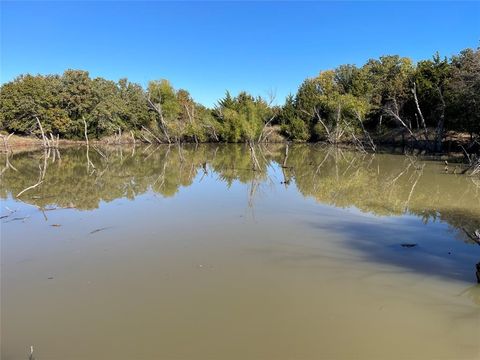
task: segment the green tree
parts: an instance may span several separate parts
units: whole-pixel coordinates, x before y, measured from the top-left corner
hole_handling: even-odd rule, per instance
[[[459,55],[453,57],[451,61],[451,78],[448,84],[447,91],[447,114],[449,121],[449,128],[456,130],[468,132],[472,135],[480,135],[480,50],[478,47],[476,50],[470,49],[463,50]]]
[[[40,133],[36,120],[36,116],[41,120],[44,125],[44,129],[47,133],[51,132],[54,134],[66,134],[70,125],[68,114],[62,106],[60,95],[61,87],[61,79],[57,76],[43,76],[21,75],[12,82],[2,85],[0,93],[0,121],[2,128],[10,132],[14,132],[25,135],[36,134]]]
[[[214,116],[220,125],[221,131],[220,135],[223,140],[229,142],[241,142],[254,141],[258,139],[266,122],[274,115],[272,109],[266,101],[260,97],[255,98],[246,92],[241,92],[234,98],[227,92],[224,98],[219,101],[214,112]]]

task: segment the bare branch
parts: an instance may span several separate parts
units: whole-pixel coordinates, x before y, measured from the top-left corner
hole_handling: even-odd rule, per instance
[[[160,127],[166,138],[168,143],[171,143],[171,141],[167,131],[167,126],[164,119],[160,103],[158,106],[153,103],[148,96],[147,100],[152,109],[153,109],[159,114],[160,118]]]
[[[43,128],[39,119],[36,115],[35,117],[37,121],[37,125],[38,123],[41,132],[43,143],[44,148],[47,148],[48,146],[48,140],[45,135],[43,129]]]
[[[144,126],[142,124],[142,129],[144,130],[154,138],[158,143],[162,143],[162,141],[157,137],[149,130]],[[170,139],[168,142],[170,143]]]

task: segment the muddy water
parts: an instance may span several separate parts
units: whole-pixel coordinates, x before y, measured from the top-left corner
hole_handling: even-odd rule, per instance
[[[1,179],[1,359],[26,359],[31,345],[36,359],[448,359],[480,359],[480,287],[476,285],[475,264],[480,262],[480,247],[469,236],[480,227],[480,182],[454,173],[441,162],[427,161],[395,155],[366,155],[305,145],[290,147],[286,160],[284,146],[271,146],[255,149],[261,170],[253,171],[248,149],[241,145],[196,147],[106,148],[88,151],[93,166],[87,163],[85,149],[66,149],[46,157],[43,152],[12,155]],[[41,181],[40,185],[16,197],[20,191]]]

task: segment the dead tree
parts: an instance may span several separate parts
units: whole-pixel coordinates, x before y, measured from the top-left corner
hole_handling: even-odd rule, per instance
[[[17,172],[19,171],[11,164],[9,159],[10,155],[9,151],[8,153],[5,154],[5,166],[0,172],[0,176],[1,176],[9,169],[11,169]]]
[[[151,145],[152,143],[153,142],[144,135],[145,134],[140,133],[141,137],[148,143]]]
[[[368,131],[366,129],[363,123],[362,117],[358,111],[355,111],[357,119],[359,122],[363,132],[365,138],[373,152],[376,152],[376,146]]]
[[[255,171],[260,170],[261,168],[257,159],[254,146],[253,141],[249,141],[248,144],[250,149],[250,153],[252,162],[252,169]]]
[[[46,136],[41,123],[37,115],[35,117],[38,125],[41,132],[43,145],[44,149],[54,148],[58,148],[59,146],[59,137],[58,133],[56,138],[55,140],[54,135],[50,132],[50,139]]]
[[[465,159],[467,160],[468,165],[461,173],[461,174],[465,174],[469,171],[471,170],[470,176],[480,174],[480,157],[478,157],[474,154],[469,154],[463,146],[461,146],[461,147],[464,152]]]
[[[181,163],[183,164],[185,162],[185,158],[184,158],[182,149],[180,141],[177,142],[178,146],[178,151]]]
[[[142,129],[144,130],[155,139],[158,143],[162,143],[162,141],[149,130],[144,126],[142,124]],[[149,141],[148,141],[148,142],[152,143]],[[167,142],[170,143],[170,141]]]
[[[355,134],[355,129],[352,129],[350,125],[343,118],[343,121],[345,125],[345,129],[349,131],[352,138],[353,138],[353,142],[357,149],[358,150],[363,153],[367,153],[364,146],[362,142]]]
[[[263,126],[259,136],[257,140],[257,141],[259,144],[262,140],[263,139],[266,128],[268,127],[275,118],[276,115],[273,115],[269,120],[265,122]]]
[[[407,211],[412,195],[417,184],[421,177],[422,177],[424,168],[425,168],[425,164],[423,164],[421,168],[416,170],[420,170],[417,172],[417,176],[412,186],[407,199],[404,206],[404,211]]]
[[[92,166],[93,169],[95,169],[95,167],[93,163],[91,161],[89,155],[89,145],[88,132],[86,120],[83,116],[82,118],[84,125],[84,134],[86,142],[87,150],[86,148],[87,166],[87,171],[89,167]]]
[[[163,133],[168,143],[171,143],[171,140],[168,134],[167,127],[166,123],[163,116],[163,112],[160,104],[157,105],[153,103],[149,97],[147,97],[147,101],[149,105],[159,116],[160,122],[159,126]]]
[[[9,143],[9,139],[15,134],[13,132],[8,135],[4,135],[0,134],[1,139],[2,138],[4,146],[5,151],[7,154],[12,151],[11,150]]]
[[[136,143],[135,135],[134,135],[133,131],[130,131],[130,132],[133,142],[134,147],[135,147]]]
[[[395,98],[393,98],[392,101],[393,106],[383,108],[385,112],[388,116],[389,115],[399,122],[409,133],[412,138],[416,141],[418,141],[415,135],[412,131],[411,126],[407,125],[407,124],[401,117],[399,113],[398,103],[397,102]]]
[[[465,173],[471,170],[471,171],[469,175],[472,176],[479,174],[480,174],[480,157],[478,158],[473,158],[471,159],[469,167],[461,173]]]
[[[35,115],[36,120],[41,132],[43,143],[43,147],[46,148],[48,147],[48,140],[45,135],[43,129],[42,125],[38,117],[36,116]]]
[[[287,162],[289,150],[289,145],[287,142],[285,149],[284,162],[283,160],[282,168],[286,168],[287,166]]]
[[[268,120],[264,122],[262,129],[259,136],[257,140],[258,143],[260,143],[264,137],[265,131],[266,129],[271,123],[275,118],[277,114],[275,110],[272,115]],[[276,96],[274,96],[276,95],[272,92],[269,93],[269,98],[268,107],[270,107],[274,101]],[[266,135],[268,136],[271,132],[268,132],[270,133]]]
[[[43,169],[40,163],[39,166],[39,177],[38,182],[26,188],[19,192],[16,196],[17,198],[19,197],[26,192],[33,189],[37,187],[43,183],[45,178],[48,162],[48,160],[50,156],[50,149],[44,151],[43,160]]]
[[[314,106],[313,113],[309,113],[309,112],[303,109],[301,109],[301,111],[313,118],[314,117],[316,117],[317,121],[324,127],[327,137],[327,141],[332,144],[333,144],[333,138],[330,130],[324,121],[323,121],[321,116],[317,108],[315,107]]]
[[[428,132],[423,114],[421,110],[417,96],[416,85],[415,81],[413,84],[412,93],[414,97],[414,101],[416,106],[417,111],[421,121],[422,127],[424,131],[425,140],[428,142],[429,141]]]
[[[342,138],[345,131],[340,125],[342,117],[342,108],[341,104],[339,104],[337,109],[337,113],[335,126],[334,133],[335,137],[334,140],[335,144],[339,143],[340,139]]]
[[[208,126],[207,127],[212,129],[212,133],[214,137],[214,139],[218,142],[219,142],[219,138],[217,134],[214,126],[212,125]]]
[[[194,128],[195,124],[195,108],[196,107],[192,106],[191,113],[188,106],[186,105],[188,104],[184,104],[184,107],[187,113],[187,115],[189,119],[189,121],[192,127]],[[194,134],[193,137],[196,144],[198,144],[198,139],[196,134]]]

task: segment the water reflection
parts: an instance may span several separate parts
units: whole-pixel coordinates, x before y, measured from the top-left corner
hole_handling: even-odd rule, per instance
[[[280,145],[260,146],[256,151],[260,170],[253,171],[249,148],[242,145],[214,146],[204,145],[200,146],[163,146],[140,148],[95,148],[95,152],[90,151],[92,166],[88,163],[84,149],[66,149],[48,154],[40,152],[16,154],[7,158],[2,154],[4,163],[0,197],[15,196],[25,189],[41,181],[42,185],[18,196],[23,201],[45,209],[50,206],[71,207],[87,210],[97,208],[100,202],[125,197],[131,199],[150,190],[167,197],[174,196],[182,186],[189,186],[199,174],[207,174],[209,170],[215,173],[219,180],[230,186],[235,180],[244,183],[266,182],[273,171],[282,171],[282,185],[289,186],[292,181],[304,196],[313,197],[319,202],[340,207],[354,206],[358,209],[378,215],[398,215],[409,213],[422,217],[424,222],[442,220],[457,228],[463,228],[471,234],[480,227],[480,187],[473,178],[454,174],[445,174],[440,163],[421,162],[405,156],[364,154],[306,145],[291,146],[285,157],[285,147]],[[463,240],[472,242],[471,237],[460,234]]]
[[[478,256],[474,231],[480,228],[480,188],[476,179],[444,171],[442,163],[423,161],[407,156],[356,153],[314,145],[287,146],[278,144],[262,145],[251,149],[246,145],[210,145],[127,147],[92,147],[87,155],[84,148],[73,148],[43,152],[20,153],[2,157],[5,165],[2,171],[0,194],[1,198],[13,197],[46,211],[57,208],[96,209],[101,202],[109,202],[118,198],[132,198],[150,191],[165,197],[174,197],[181,187],[189,187],[197,178],[200,183],[210,173],[229,188],[236,181],[249,185],[248,204],[254,214],[255,197],[261,183],[288,188],[294,185],[299,193],[320,203],[342,208],[354,207],[365,213],[397,219],[395,223],[367,225],[340,221],[328,226],[349,235],[352,240],[350,245],[364,252],[369,260],[385,261],[425,273],[460,279],[472,279],[472,256]],[[452,237],[472,245],[473,252],[457,249],[452,244],[440,241],[426,231],[418,247],[418,228],[409,226],[409,216],[422,219],[425,224],[447,223],[452,232]],[[413,242],[411,249],[397,249],[404,241]],[[362,241],[356,240],[356,233],[371,234]],[[469,268],[458,267],[458,263],[469,264]],[[394,244],[391,246],[378,246],[378,244]]]
[[[479,189],[473,178],[446,172],[442,163],[395,155],[354,153],[315,145],[269,145],[258,146],[224,145],[125,147],[90,147],[88,157],[84,148],[11,154],[0,158],[1,237],[2,358],[25,358],[30,345],[34,345],[37,359],[63,358],[100,359],[162,358],[301,359],[333,358],[390,359],[476,358],[479,350],[480,285],[476,285],[475,265],[480,259],[480,247],[476,243],[475,230],[480,228]],[[127,344],[119,347],[104,344]]]

